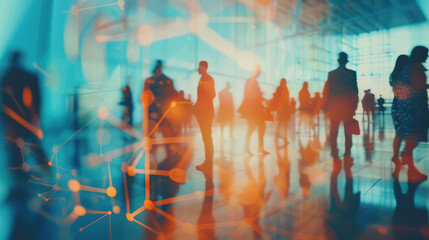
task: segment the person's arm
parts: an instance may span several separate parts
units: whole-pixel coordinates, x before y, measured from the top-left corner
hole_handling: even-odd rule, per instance
[[[211,78],[211,82],[210,87],[211,94],[209,95],[211,95],[211,99],[214,99],[216,96],[215,85],[214,80],[215,79]]]
[[[410,79],[413,85],[416,90],[423,90],[427,89],[426,78],[425,70],[423,66],[420,63],[416,64],[418,63],[414,64],[413,65],[410,71]]]

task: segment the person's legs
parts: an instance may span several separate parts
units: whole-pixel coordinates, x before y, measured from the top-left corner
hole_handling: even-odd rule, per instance
[[[352,135],[350,131],[350,129],[352,121],[350,118],[349,120],[343,121],[344,132],[345,140],[345,148],[344,157],[346,158],[350,158],[351,156],[352,139]]]
[[[410,138],[406,139],[405,144],[403,155],[403,160],[408,166],[408,180],[411,182],[418,182],[423,181],[427,179],[427,175],[424,174],[419,171],[415,166],[413,158],[413,150],[417,147],[418,143],[418,142],[413,139]]]
[[[249,153],[251,153],[250,150],[250,142],[251,136],[255,130],[256,128],[256,123],[252,120],[248,120],[248,128],[246,136],[245,151]]]
[[[235,141],[233,132],[234,130],[234,121],[231,119],[229,122],[230,137],[231,141]]]
[[[221,141],[224,141],[224,132],[225,122],[221,121],[220,124],[220,131]]]
[[[259,153],[267,154],[268,152],[264,150],[264,143],[265,125],[265,121],[262,120],[258,122],[258,149]]]
[[[339,158],[338,157],[338,153],[337,140],[339,125],[339,120],[338,120],[331,118],[330,121],[330,131],[329,135],[331,151],[331,156],[335,159]]]
[[[397,131],[395,131],[395,136],[393,142],[393,155],[392,159],[397,159],[399,156],[399,151],[402,140],[400,136],[400,133]]]
[[[213,157],[214,153],[212,136],[212,121],[214,120],[204,117],[199,117],[198,120],[200,127],[202,138],[204,144],[205,152],[205,161],[203,164],[211,167],[213,163]]]

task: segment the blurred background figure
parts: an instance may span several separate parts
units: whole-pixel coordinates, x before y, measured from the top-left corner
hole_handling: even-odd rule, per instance
[[[197,166],[197,169],[202,171],[206,173],[211,173],[213,166],[213,157],[214,153],[212,135],[212,127],[214,116],[214,111],[213,100],[216,96],[214,79],[207,73],[208,65],[207,61],[201,61],[198,68],[198,72],[201,76],[200,80],[198,84],[198,92],[197,99],[196,103],[194,107],[195,111],[195,115],[199,124],[204,145],[205,153],[205,161],[201,164]]]
[[[381,117],[384,117],[385,107],[384,108],[385,100],[382,96],[381,94],[380,96],[377,100],[378,108],[379,113]]]
[[[364,91],[364,96],[362,100],[363,116],[364,119],[366,113],[367,116],[367,121],[374,121],[375,103],[375,97],[373,93],[371,93],[371,89],[369,89]]]
[[[221,138],[222,142],[224,139],[224,128],[227,124],[228,125],[230,132],[230,137],[231,141],[234,141],[234,133],[233,135],[234,127],[234,106],[232,93],[230,92],[231,86],[229,82],[227,82],[226,86],[223,90],[219,92],[219,108],[218,113],[217,120],[220,124]]]
[[[308,82],[303,82],[301,90],[299,91],[298,98],[300,105],[299,110],[300,110],[299,114],[298,131],[301,132],[301,126],[304,122],[307,131],[310,133],[313,128],[313,115],[311,107],[311,95],[309,91],[308,84]]]
[[[277,88],[273,96],[271,103],[272,107],[271,108],[275,111],[277,124],[276,127],[276,132],[275,136],[276,142],[279,138],[283,138],[285,144],[288,144],[288,125],[291,113],[290,109],[289,100],[289,88],[288,90],[286,79],[282,78],[280,84]],[[281,133],[282,130],[282,135]]]
[[[255,65],[254,73],[252,77],[246,81],[244,91],[244,98],[238,110],[241,115],[241,117],[247,119],[248,123],[248,128],[246,136],[245,151],[250,155],[254,155],[250,150],[250,140],[252,135],[256,128],[258,128],[258,153],[264,154],[268,154],[270,152],[265,151],[264,146],[265,123],[266,119],[266,110],[264,104],[265,99],[264,98],[257,79],[261,74],[261,69],[260,65]]]
[[[321,97],[320,92],[316,92],[315,91],[314,96],[311,100],[311,108],[316,121],[316,124],[318,130],[320,127],[320,111],[319,104],[320,106]]]
[[[337,141],[339,126],[341,122],[343,123],[345,142],[344,160],[350,161],[351,159],[352,136],[350,129],[358,103],[358,89],[356,77],[356,72],[345,67],[348,62],[348,54],[341,52],[338,59],[339,67],[335,70],[329,72],[328,77],[323,90],[323,103],[320,105],[325,105],[324,107],[329,118],[330,124],[330,129],[329,136],[331,151],[331,156],[333,157],[334,161],[339,160],[339,151],[337,145]]]
[[[131,78],[127,77],[127,85],[122,88],[122,99],[120,103],[120,105],[124,106],[123,113],[123,121],[127,123],[131,126],[133,126],[133,113],[134,107],[132,99],[132,95],[130,85],[129,83]]]
[[[29,201],[33,196],[33,190],[28,183],[33,173],[41,178],[50,176],[48,161],[40,141],[43,137],[43,133],[40,128],[41,96],[38,76],[24,69],[22,65],[22,53],[18,52],[12,52],[10,59],[10,64],[5,73],[1,81],[2,90],[1,94],[2,106],[2,119],[5,132],[4,138],[7,140],[7,156],[9,168],[14,170],[9,171],[11,180],[8,182],[10,189],[7,200],[7,204],[13,213],[10,239],[39,239],[44,238],[51,230],[46,228],[49,226],[44,220],[43,216],[33,210],[41,207],[35,202]],[[31,158],[27,158],[27,152],[33,153]],[[37,165],[37,168],[30,169],[31,165]]]

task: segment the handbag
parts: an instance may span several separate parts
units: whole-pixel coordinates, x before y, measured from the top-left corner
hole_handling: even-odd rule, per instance
[[[349,129],[351,134],[354,135],[360,135],[360,131],[359,122],[355,119],[353,118],[350,125],[350,129]]]

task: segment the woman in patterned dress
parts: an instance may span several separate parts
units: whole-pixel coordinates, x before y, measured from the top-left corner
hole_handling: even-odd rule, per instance
[[[415,167],[413,157],[413,151],[417,146],[419,142],[427,142],[428,138],[428,128],[429,118],[427,98],[427,88],[425,70],[423,64],[428,57],[428,48],[421,46],[417,46],[412,51],[409,61],[400,72],[397,80],[393,85],[394,92],[397,99],[395,108],[392,114],[394,117],[395,127],[400,137],[406,141],[402,157],[403,162],[408,165],[408,179],[412,182],[419,182],[427,179],[427,175],[423,174]]]

